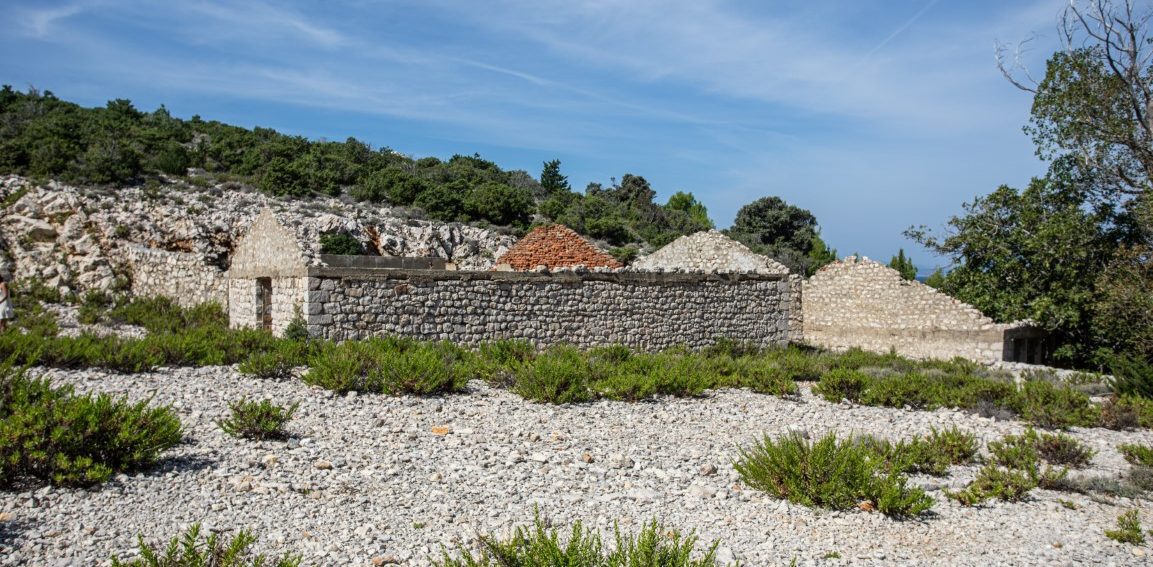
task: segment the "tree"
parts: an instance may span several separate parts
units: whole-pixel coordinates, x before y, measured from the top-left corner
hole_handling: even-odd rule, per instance
[[[902,247],[896,256],[892,257],[888,265],[891,268],[898,271],[904,280],[912,281],[916,279],[917,270],[911,259],[906,257]]]
[[[819,232],[814,237],[813,242],[813,246],[809,253],[808,259],[809,263],[806,270],[805,277],[812,276],[818,270],[826,265],[837,261],[837,253],[836,249],[829,248],[820,236]]]
[[[1134,0],[1115,2],[1109,0],[1071,0],[1063,13],[1060,26],[1064,48],[1048,60],[1045,77],[1039,82],[1034,82],[1016,57],[1011,63],[1003,46],[997,49],[998,67],[1012,84],[1034,95],[1029,131],[1043,160],[1069,152],[1076,155],[1084,167],[1098,171],[1103,187],[1135,195],[1148,192],[1153,174],[1153,74],[1153,45],[1150,40],[1148,26],[1153,12],[1137,13]]]
[[[540,177],[540,184],[543,188],[546,196],[552,196],[558,193],[565,192],[572,192],[567,177],[560,173],[560,160],[554,159],[543,164],[543,168]]]
[[[484,219],[498,225],[510,225],[523,228],[527,226],[535,206],[530,190],[514,188],[504,184],[489,182],[473,189],[468,195],[463,204],[465,212],[474,219]]]
[[[946,236],[930,235],[924,228],[908,230],[905,234],[937,253],[951,258],[954,267],[944,279],[943,291],[974,306],[1000,322],[1032,319],[1053,333],[1060,346],[1054,354],[1065,364],[1088,364],[1099,344],[1091,329],[1096,297],[1094,290],[1097,277],[1107,267],[1118,244],[1131,236],[1129,214],[1125,209],[1094,200],[1096,176],[1079,168],[1074,158],[1066,157],[1053,163],[1046,178],[1034,179],[1023,192],[1005,186],[964,206],[965,214],[949,219]]]
[[[819,233],[816,218],[808,211],[789,204],[777,196],[759,198],[738,210],[733,226],[727,231],[729,236],[749,246],[753,251],[770,256],[785,265],[794,273],[805,274],[809,273],[810,262],[809,257]]]

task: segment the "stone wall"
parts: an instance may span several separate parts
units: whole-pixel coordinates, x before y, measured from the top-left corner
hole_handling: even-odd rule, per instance
[[[650,271],[654,270],[696,272],[752,272],[766,274],[788,274],[788,268],[768,257],[754,252],[745,245],[716,230],[708,230],[681,237],[649,255],[638,259],[632,265],[632,269]]]
[[[123,252],[131,271],[131,293],[136,296],[168,296],[184,307],[190,307],[204,303],[213,302],[227,309],[229,304],[228,278],[225,273],[215,266],[206,264],[201,254],[164,251],[137,245],[123,247]]]
[[[278,221],[270,209],[264,208],[253,220],[247,232],[239,241],[231,257],[229,276],[233,278],[282,277],[300,277],[305,275],[306,267],[305,259],[296,234],[289,230]]]
[[[726,275],[613,272],[565,272],[539,273],[396,270],[363,271],[314,268],[310,270],[307,297],[309,332],[315,336],[343,340],[394,334],[434,340],[448,340],[470,345],[498,339],[526,339],[540,346],[564,342],[583,347],[622,344],[645,350],[657,350],[678,345],[700,348],[723,336],[765,345],[785,345],[789,339],[790,308],[789,281],[780,275],[730,274]]]
[[[958,356],[981,362],[989,363],[1002,360],[1005,325],[999,325],[972,307],[916,281],[906,281],[894,270],[873,261],[851,258],[823,267],[803,285],[803,338],[806,343],[820,347],[839,350],[855,347],[883,353],[893,349],[907,357],[949,359]]]

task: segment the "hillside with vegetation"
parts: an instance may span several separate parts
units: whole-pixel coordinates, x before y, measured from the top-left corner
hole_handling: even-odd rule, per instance
[[[52,179],[78,185],[126,186],[147,183],[160,177],[185,177],[195,171],[198,183],[233,182],[252,186],[267,194],[292,199],[336,197],[409,209],[411,214],[439,221],[510,227],[516,233],[537,222],[559,222],[608,245],[622,261],[663,246],[680,236],[715,227],[705,207],[692,193],[676,192],[663,205],[656,201],[657,191],[640,175],[626,174],[608,186],[590,182],[583,192],[573,191],[557,160],[544,163],[538,180],[524,170],[509,171],[477,155],[455,155],[445,161],[435,157],[414,158],[387,147],[377,148],[351,137],[342,142],[311,140],[260,127],[248,129],[194,116],[186,120],[172,116],[163,106],[149,113],[138,109],[129,100],[117,99],[100,108],[87,108],[58,98],[49,91],[19,92],[6,85],[0,92],[0,173],[18,174],[42,181]],[[817,235],[816,219],[808,212],[773,198],[747,211],[758,218],[734,225],[733,234],[757,251],[778,255],[795,271],[809,271],[813,262],[806,260],[813,248],[827,251]]]

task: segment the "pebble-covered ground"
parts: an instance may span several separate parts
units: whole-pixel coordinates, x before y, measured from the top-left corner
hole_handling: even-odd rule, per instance
[[[23,493],[0,492],[0,565],[98,565],[134,555],[137,534],[152,542],[166,541],[194,522],[228,535],[246,527],[258,535],[258,551],[300,553],[306,565],[428,565],[443,547],[472,546],[478,533],[501,533],[532,520],[534,506],[544,518],[564,527],[578,519],[611,535],[613,523],[634,532],[649,518],[721,543],[720,558],[754,566],[800,564],[1114,565],[1146,563],[1153,549],[1116,543],[1103,535],[1121,512],[1139,507],[1145,527],[1153,527],[1153,503],[1125,500],[1102,503],[1081,495],[1035,490],[1030,502],[965,508],[943,497],[941,488],[959,488],[973,476],[977,467],[955,467],[948,478],[913,477],[938,500],[931,515],[912,521],[895,521],[877,513],[816,511],[774,499],[743,486],[730,466],[739,449],[765,433],[775,436],[797,427],[818,435],[832,429],[844,434],[870,433],[891,438],[927,433],[931,426],[958,426],[978,433],[983,442],[1024,430],[1019,422],[997,422],[956,411],[923,412],[829,404],[804,389],[801,400],[788,400],[742,391],[719,391],[700,399],[667,399],[646,403],[605,402],[559,407],[532,403],[474,381],[468,394],[434,398],[337,395],[293,381],[263,381],[238,374],[233,366],[121,375],[97,371],[36,371],[85,391],[112,392],[176,407],[188,437],[152,472],[123,477],[91,490],[40,489]],[[287,442],[253,442],[229,438],[213,422],[227,414],[227,403],[243,396],[301,403]],[[1089,473],[1119,475],[1129,467],[1114,448],[1122,442],[1153,444],[1153,433],[1077,429],[1071,432],[1098,451]]]

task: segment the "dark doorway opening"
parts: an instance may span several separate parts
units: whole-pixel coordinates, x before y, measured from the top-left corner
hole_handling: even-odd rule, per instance
[[[256,301],[257,310],[256,311],[257,324],[261,329],[272,330],[272,285],[271,278],[257,278]]]

